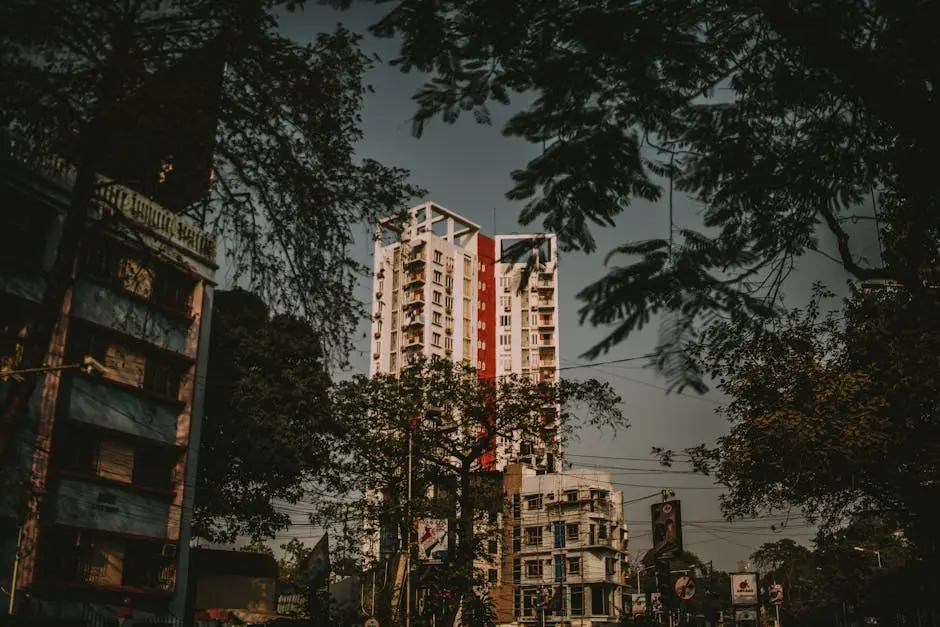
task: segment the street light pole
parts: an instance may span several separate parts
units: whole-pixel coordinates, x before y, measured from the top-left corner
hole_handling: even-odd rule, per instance
[[[881,552],[877,550],[867,548],[859,546],[854,546],[853,549],[860,552],[866,552],[875,554],[877,561],[878,569],[882,569],[882,565]]]

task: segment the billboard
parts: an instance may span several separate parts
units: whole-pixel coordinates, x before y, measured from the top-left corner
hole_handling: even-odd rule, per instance
[[[633,594],[632,597],[632,613],[635,615],[641,615],[646,613],[647,609],[647,598],[646,594]]]
[[[731,596],[732,604],[738,606],[748,606],[757,605],[759,601],[758,596],[758,582],[756,573],[733,573],[731,576]]]
[[[448,547],[447,521],[436,519],[424,519],[418,521],[418,556],[420,561],[426,563],[439,563],[447,553]]]

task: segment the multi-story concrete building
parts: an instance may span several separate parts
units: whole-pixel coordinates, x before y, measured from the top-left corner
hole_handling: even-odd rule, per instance
[[[36,499],[33,515],[23,520],[0,511],[3,540],[0,582],[11,611],[101,625],[118,619],[118,610],[129,603],[136,621],[174,623],[183,617],[198,446],[206,376],[216,241],[189,219],[120,184],[102,184],[45,362],[46,369],[30,401],[21,450]],[[22,347],[44,292],[44,275],[55,258],[75,178],[75,169],[61,158],[31,155],[27,145],[12,143],[4,145],[0,181],[0,368],[16,372]],[[93,373],[76,367],[89,356],[103,366]],[[0,403],[10,391],[11,379],[0,380]]]
[[[540,624],[540,605],[546,598],[553,599],[545,613],[545,625],[564,625],[572,627],[605,627],[617,625],[623,609],[624,578],[627,571],[627,528],[624,517],[622,493],[614,490],[608,473],[591,469],[579,469],[540,475],[530,468],[515,464],[504,474],[504,488],[509,500],[509,510],[506,515],[499,583],[492,591],[499,624],[516,626]]]
[[[370,374],[399,372],[420,356],[449,358],[475,366],[480,377],[497,377],[515,373],[529,376],[536,380],[556,380],[558,371],[558,334],[555,325],[557,306],[557,261],[555,236],[545,234],[490,237],[481,233],[478,225],[430,201],[409,210],[405,218],[387,219],[377,226],[374,257],[373,346]],[[550,472],[558,465],[558,444],[551,438],[546,442],[498,443],[486,463],[487,469],[498,469],[517,459],[537,469]],[[532,247],[516,262],[503,261],[507,248],[521,242]],[[527,265],[533,270],[525,291],[518,289]],[[510,455],[496,456],[509,443]]]

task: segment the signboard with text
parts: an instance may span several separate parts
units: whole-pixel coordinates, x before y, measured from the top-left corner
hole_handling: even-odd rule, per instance
[[[736,606],[750,606],[757,605],[759,601],[758,594],[758,581],[756,573],[733,573],[731,576],[731,596],[732,604]]]

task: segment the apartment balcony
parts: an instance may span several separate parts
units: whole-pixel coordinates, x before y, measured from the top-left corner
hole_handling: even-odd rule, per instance
[[[82,528],[104,532],[130,535],[175,541],[179,536],[179,528],[170,524],[171,519],[172,499],[162,494],[149,494],[138,491],[134,485],[121,485],[115,481],[102,481],[98,478],[58,476],[45,497],[45,519],[50,523],[69,527]]]
[[[406,268],[417,268],[425,265],[427,260],[427,252],[425,246],[422,244],[414,250],[411,255],[409,255],[404,264]]]
[[[425,317],[422,315],[418,315],[414,316],[408,317],[402,325],[403,330],[411,329],[419,327],[423,327],[425,324]]]
[[[549,299],[543,299],[541,298],[535,301],[535,308],[542,310],[550,310],[554,309],[555,305],[553,300]]]
[[[423,286],[426,281],[426,276],[424,272],[409,274],[404,284],[405,290],[409,290],[416,289]]]
[[[537,325],[538,329],[543,330],[553,330],[555,327],[555,323],[554,316],[540,316]]]
[[[423,349],[424,345],[424,341],[423,334],[414,334],[406,337],[405,342],[403,349],[408,351],[412,350]]]
[[[156,202],[104,176],[98,176],[98,184],[93,202],[94,206],[93,217],[107,217],[115,214],[148,230],[192,254],[211,264],[215,263],[217,248],[216,238],[203,231],[191,220],[165,208]],[[0,139],[0,157],[7,157],[38,173],[70,192],[74,188],[77,172],[75,165],[56,155],[37,149],[30,141],[4,134]]]
[[[177,589],[177,545],[160,540],[108,534],[88,529],[76,529],[52,526],[44,528],[40,534],[37,561],[36,586],[80,591],[83,596],[97,592],[137,596],[170,597]]]
[[[406,299],[403,307],[406,309],[414,309],[423,307],[426,301],[423,288],[422,290],[413,291]]]

